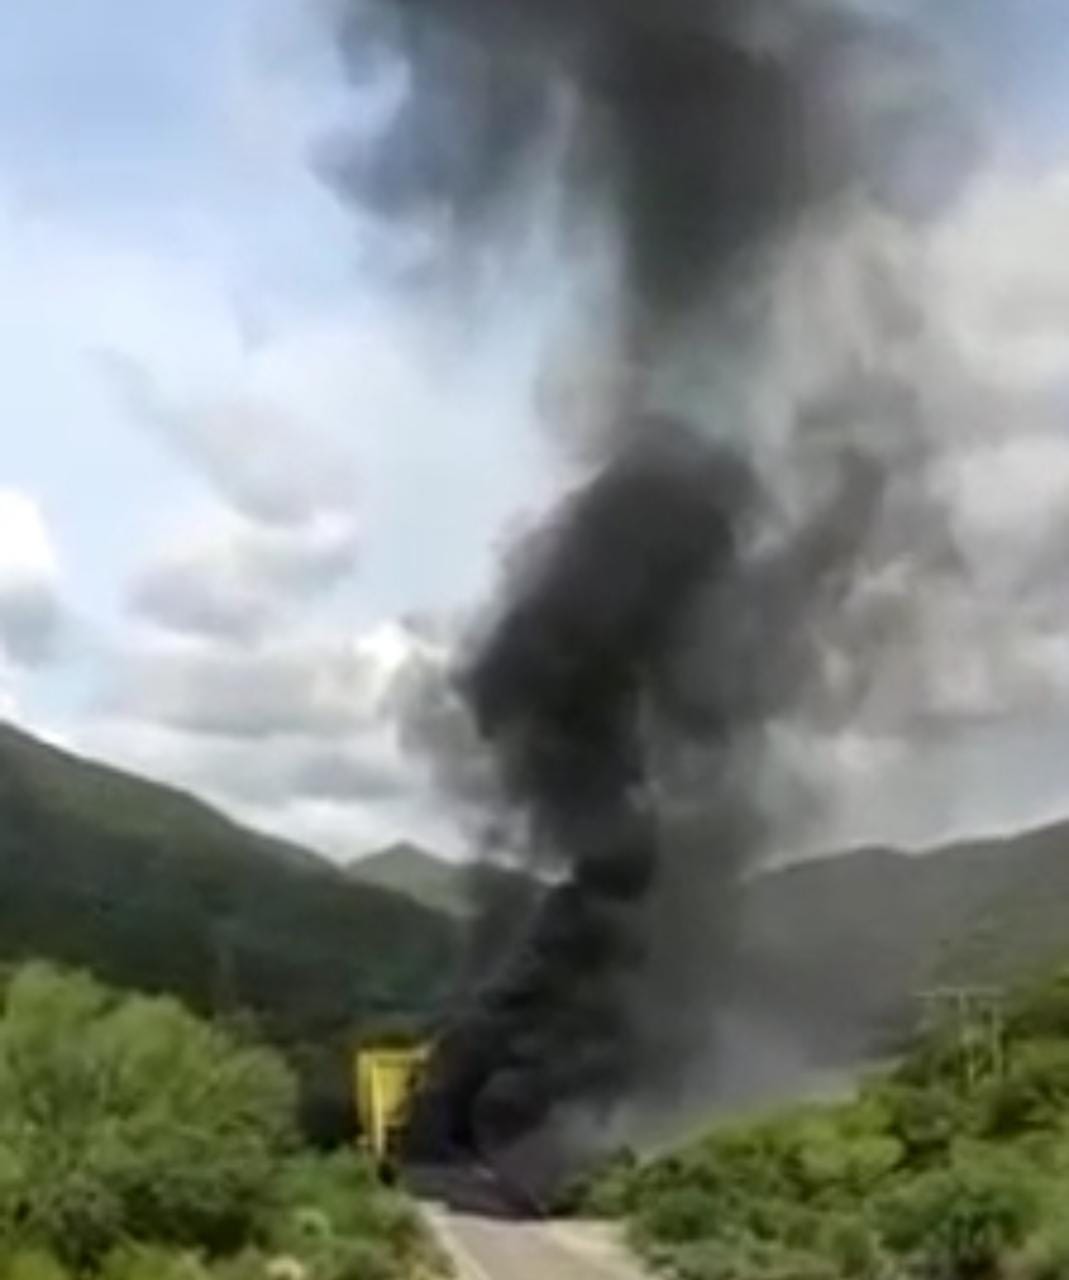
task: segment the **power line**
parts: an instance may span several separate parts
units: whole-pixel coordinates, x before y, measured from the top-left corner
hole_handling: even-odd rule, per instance
[[[949,1031],[954,1040],[965,1087],[970,1090],[983,1078],[1002,1075],[1005,1065],[1005,1037],[1004,990],[995,986],[975,985],[944,985],[919,992],[917,997],[923,1008],[922,1026],[929,1031]]]

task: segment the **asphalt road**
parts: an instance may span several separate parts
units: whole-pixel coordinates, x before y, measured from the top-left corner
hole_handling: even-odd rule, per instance
[[[504,1195],[488,1172],[477,1170],[424,1170],[410,1179],[413,1191],[418,1195],[427,1219],[455,1263],[458,1280],[644,1280],[643,1273],[609,1233],[593,1224],[555,1222],[521,1214],[521,1207]]]

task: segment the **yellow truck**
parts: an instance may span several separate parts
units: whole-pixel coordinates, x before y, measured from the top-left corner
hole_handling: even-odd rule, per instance
[[[403,1047],[367,1047],[359,1049],[355,1058],[355,1087],[356,1107],[362,1141],[381,1168],[389,1168],[397,1152],[398,1142],[408,1122],[412,1101],[422,1082],[430,1054],[430,1046],[423,1044]]]

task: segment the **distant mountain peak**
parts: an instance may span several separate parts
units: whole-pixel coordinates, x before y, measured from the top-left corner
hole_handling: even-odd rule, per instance
[[[411,842],[400,840],[382,849],[351,861],[345,867],[346,875],[351,879],[404,894],[426,906],[445,912],[454,917],[462,917],[468,914],[467,870],[464,864],[453,863]]]

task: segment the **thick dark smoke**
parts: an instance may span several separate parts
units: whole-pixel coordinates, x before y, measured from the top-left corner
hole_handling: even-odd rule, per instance
[[[366,205],[448,225],[451,243],[489,238],[541,145],[565,137],[560,176],[571,215],[606,225],[621,245],[620,359],[641,371],[593,478],[565,501],[507,577],[493,625],[464,669],[458,688],[522,826],[522,845],[558,876],[503,965],[483,986],[439,1047],[431,1105],[445,1143],[501,1149],[535,1133],[562,1143],[562,1116],[672,1091],[709,1046],[711,1005],[730,982],[731,898],[742,865],[763,844],[762,751],[766,731],[822,683],[821,639],[863,565],[890,492],[886,450],[848,446],[850,426],[798,419],[797,428],[838,442],[814,448],[823,470],[809,500],[793,511],[765,480],[737,423],[716,423],[716,405],[701,406],[702,430],[656,413],[651,382],[682,335],[693,334],[742,283],[762,251],[841,198],[880,201],[905,213],[934,198],[952,165],[930,161],[958,137],[956,120],[937,94],[933,63],[913,33],[832,3],[771,0],[369,0],[345,26],[342,39],[355,67],[375,41],[386,41],[409,67],[411,90],[393,129],[377,152],[335,159],[334,178]]]
[[[752,780],[740,775],[747,747],[812,674],[815,637],[805,629],[809,615],[831,604],[849,581],[884,494],[881,474],[858,458],[844,458],[830,499],[804,527],[758,543],[754,534],[769,518],[756,477],[741,457],[669,420],[646,420],[590,484],[565,502],[525,572],[509,583],[502,614],[467,672],[462,686],[480,731],[500,762],[506,789],[529,818],[528,846],[567,868],[513,954],[444,1043],[434,1104],[446,1117],[453,1146],[507,1146],[576,1104],[611,1107],[683,1086],[692,1057],[707,1049],[713,993],[725,978],[715,967],[727,954],[734,878],[759,841],[761,817]]]
[[[845,190],[864,188],[903,201],[929,200],[960,164],[964,129],[951,104],[941,98],[931,57],[910,31],[825,0],[480,0],[373,0],[353,7],[343,30],[344,46],[358,69],[378,39],[404,53],[413,88],[384,145],[370,154],[334,150],[332,173],[343,189],[392,216],[405,212],[447,222],[458,233],[484,239],[535,150],[563,119],[569,142],[564,183],[573,197],[572,214],[593,210],[613,223],[622,239],[631,342],[654,345],[708,298],[709,287],[782,221]],[[929,164],[911,163],[922,151]]]
[[[711,578],[728,579],[734,572],[755,492],[747,468],[726,452],[710,448],[671,422],[648,423],[629,449],[613,460],[566,508],[522,581],[512,584],[505,612],[467,676],[466,692],[479,728],[501,762],[506,788],[530,816],[530,846],[552,852],[567,869],[567,881],[551,892],[517,959],[485,997],[495,1049],[491,1073],[465,1108],[478,1132],[500,1140],[519,1137],[545,1119],[553,1107],[574,1100],[619,1097],[637,1082],[641,1057],[629,989],[639,978],[644,960],[642,911],[657,874],[660,839],[641,725],[657,701],[665,714],[679,718],[666,682],[700,590]]]

